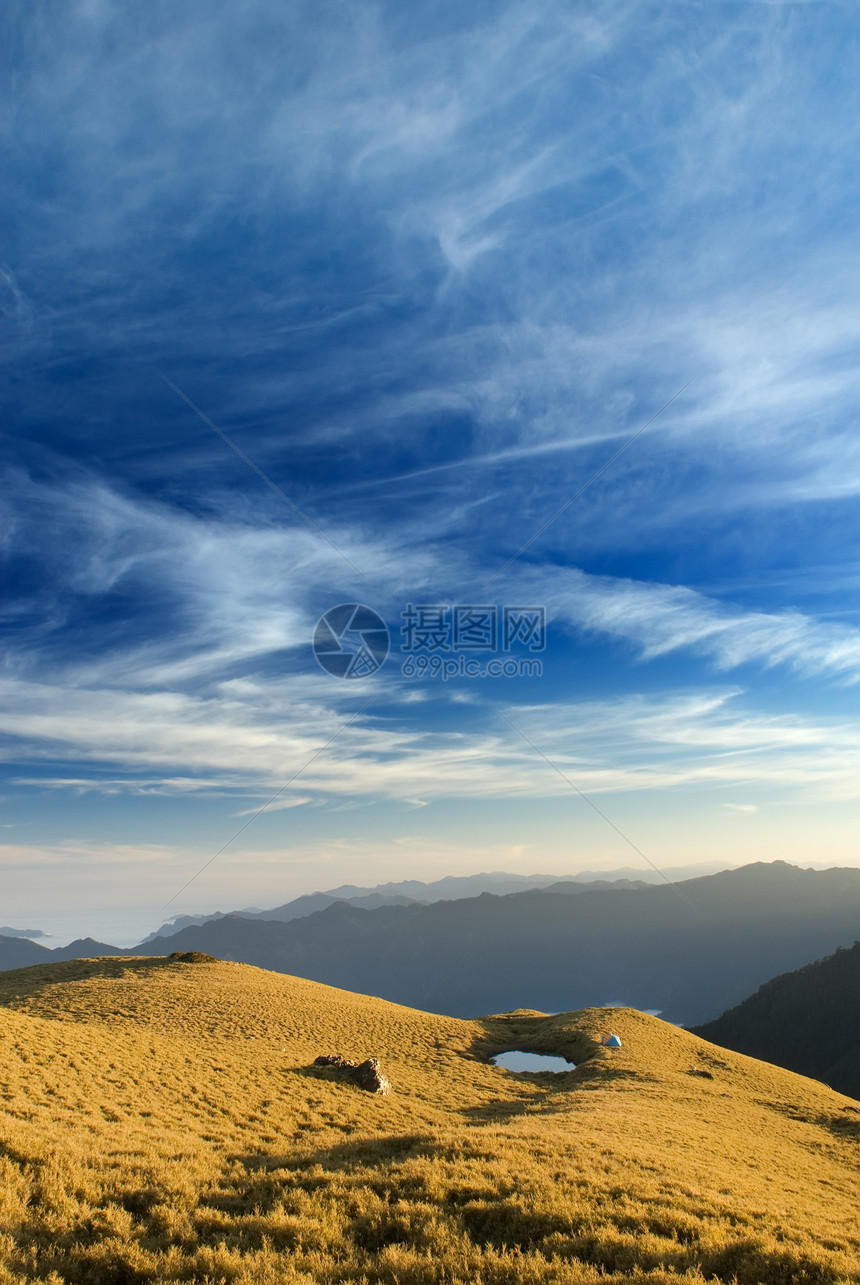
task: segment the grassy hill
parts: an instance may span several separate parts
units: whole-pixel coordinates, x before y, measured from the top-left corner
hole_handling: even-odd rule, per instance
[[[850,949],[841,949],[831,956],[766,982],[752,997],[697,1030],[699,1034],[715,1043],[771,1061],[806,1075],[815,1076],[839,1090],[860,1097],[860,941]]]
[[[38,966],[0,975],[0,1204],[1,1281],[117,1285],[186,1281],[270,1285],[283,1282],[461,1283],[465,1285],[604,1285],[623,1282],[818,1285],[860,1281],[860,1105],[816,1082],[712,1045],[692,1034],[627,1008],[547,1015],[521,1011],[476,1021],[435,1016],[304,980],[210,959],[108,958]],[[310,1063],[322,1053],[380,1057],[394,1092],[377,1097]],[[514,1047],[565,1054],[578,1066],[562,1076],[514,1075],[491,1066],[490,1054]],[[622,1035],[623,1049],[611,1052],[598,1042],[611,1029]]]

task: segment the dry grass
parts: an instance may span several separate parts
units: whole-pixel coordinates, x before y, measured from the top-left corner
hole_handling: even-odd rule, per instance
[[[735,1281],[740,1285],[860,1282],[860,1105],[815,1082],[707,1044],[693,1035],[631,1010],[592,1010],[552,1017],[520,1012],[474,1022],[446,1019],[238,964],[111,959],[44,966],[0,975],[0,1160],[2,1197],[0,1281],[120,1285],[148,1282],[384,1282],[388,1285],[451,1282],[515,1285]],[[390,1098],[375,1097],[309,1065],[317,1054],[336,1052],[358,1059],[378,1055],[395,1088]],[[564,1076],[516,1076],[488,1065],[487,1056],[511,1046],[567,1054],[580,1064]],[[612,1053],[596,1043],[609,1028],[619,1031],[625,1047]],[[692,1066],[711,1071],[713,1079],[689,1075]]]

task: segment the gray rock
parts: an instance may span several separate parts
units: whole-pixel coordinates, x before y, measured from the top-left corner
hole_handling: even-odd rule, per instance
[[[347,1078],[366,1091],[381,1095],[388,1095],[391,1090],[391,1083],[381,1070],[379,1060],[375,1058],[369,1058],[359,1063],[338,1055],[321,1055],[315,1058],[313,1065],[343,1071]]]

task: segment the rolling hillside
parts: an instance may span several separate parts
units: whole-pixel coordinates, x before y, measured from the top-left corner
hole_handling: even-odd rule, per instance
[[[190,957],[81,960],[6,973],[0,979],[0,1112],[3,1281],[13,1285],[142,1285],[146,1282],[236,1282],[240,1285],[325,1282],[481,1285],[610,1285],[623,1282],[827,1285],[860,1281],[860,1230],[856,1198],[860,1167],[860,1105],[816,1082],[709,1044],[690,1033],[631,1010],[592,1010],[548,1016],[521,1011],[476,1021],[440,1017],[248,966]],[[379,1056],[394,1090],[384,1098],[362,1091],[334,1070],[312,1067],[316,1055]],[[490,1065],[489,1056],[510,1047],[566,1054],[578,1067],[560,1076],[510,1074]],[[598,1043],[610,1029],[622,1035],[623,1047],[612,1052]]]
[[[713,1042],[775,1063],[819,1079],[837,1089],[860,1098],[860,941],[853,946],[791,973],[783,974],[766,983],[752,996],[711,1023],[698,1028],[697,1033]]]

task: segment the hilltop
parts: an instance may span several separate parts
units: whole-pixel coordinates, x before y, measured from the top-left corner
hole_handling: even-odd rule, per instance
[[[841,949],[829,957],[769,980],[751,997],[713,1021],[696,1029],[697,1033],[717,1044],[780,1064],[805,1075],[814,1076],[841,1091],[860,1098],[860,941],[850,949]]]
[[[610,1285],[623,1282],[828,1285],[860,1281],[856,1193],[860,1169],[860,1104],[816,1082],[714,1045],[630,1008],[553,1014],[517,1011],[472,1021],[442,1017],[253,967],[188,957],[78,960],[9,972],[0,977],[0,1053],[5,1281],[111,1285],[190,1281],[269,1285],[305,1282]],[[311,1064],[318,1054],[380,1058],[394,1092],[379,1098]],[[577,1068],[560,1076],[511,1074],[490,1065],[491,1054],[514,1047],[564,1054]],[[612,1029],[624,1044],[614,1052],[598,1043]]]

